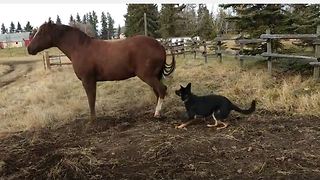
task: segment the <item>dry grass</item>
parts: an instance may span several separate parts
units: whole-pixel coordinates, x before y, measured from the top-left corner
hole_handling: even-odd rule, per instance
[[[168,86],[168,97],[166,98],[163,111],[168,115],[174,115],[177,110],[183,110],[183,106],[178,97],[174,95],[174,91],[180,83],[185,85],[189,82],[192,82],[192,88],[194,93],[200,95],[215,93],[227,96],[237,104],[247,107],[253,98],[258,100],[258,109],[263,109],[271,111],[284,111],[289,114],[319,115],[320,99],[319,85],[313,83],[311,79],[304,79],[299,75],[295,75],[273,78],[268,75],[265,68],[257,68],[254,66],[242,70],[238,67],[238,63],[232,58],[227,58],[221,65],[214,59],[209,59],[209,64],[203,64],[203,59],[194,60],[190,58],[185,60],[180,56],[177,60],[177,68],[172,77],[169,78],[164,81]],[[36,69],[31,72],[24,80],[19,80],[1,89],[0,100],[0,132],[17,131],[47,126],[52,127],[60,125],[77,117],[82,116],[88,116],[89,109],[86,96],[80,81],[75,76],[71,66],[59,68],[55,67],[51,72],[44,71],[41,62],[38,62]],[[112,116],[116,116],[131,109],[137,109],[141,107],[150,107],[154,108],[156,100],[151,89],[136,77],[125,81],[98,83],[97,102],[96,104],[98,116],[105,115]],[[5,68],[0,66],[0,69]]]
[[[10,67],[7,65],[1,65],[0,63],[0,76],[1,76],[10,70]]]

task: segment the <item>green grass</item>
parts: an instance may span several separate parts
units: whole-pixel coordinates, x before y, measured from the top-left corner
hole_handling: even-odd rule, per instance
[[[10,48],[0,49],[0,57],[15,57],[26,56],[28,55],[27,51],[25,47],[19,47],[17,48]]]
[[[26,47],[18,47],[16,48],[10,48],[0,49],[0,58],[13,57],[19,57],[30,56],[27,51]],[[57,48],[51,48],[47,50],[50,52],[48,53],[53,54],[61,54],[62,52]]]

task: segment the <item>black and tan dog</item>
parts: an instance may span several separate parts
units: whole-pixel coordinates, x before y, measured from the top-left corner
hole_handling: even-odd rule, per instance
[[[243,114],[249,114],[255,111],[256,104],[256,100],[253,100],[249,109],[245,110],[241,109],[232,103],[230,100],[223,96],[217,95],[197,96],[191,93],[191,82],[185,87],[180,85],[180,89],[175,91],[176,94],[182,98],[180,99],[184,102],[188,115],[189,121],[178,126],[175,128],[184,128],[193,122],[199,117],[205,118],[206,117],[212,116],[215,121],[215,125],[208,124],[207,127],[217,127],[219,122],[224,125],[216,129],[222,129],[227,127],[229,125],[226,123],[221,121],[227,118],[230,112],[234,110]]]

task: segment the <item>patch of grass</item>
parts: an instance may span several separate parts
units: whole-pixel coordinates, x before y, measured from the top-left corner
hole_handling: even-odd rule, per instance
[[[0,49],[0,58],[11,57],[21,57],[28,56],[28,53],[26,47],[18,47],[16,48],[10,48]],[[53,54],[61,54],[61,51],[57,48],[51,48],[47,50],[50,52],[48,53]]]
[[[266,64],[258,63],[255,61],[246,61],[244,70],[240,68],[237,61],[232,57],[225,56],[221,65],[216,58],[209,58],[207,64],[204,63],[204,58],[193,59],[192,56],[187,56],[185,60],[182,55],[177,58],[177,67],[172,76],[165,79],[164,82],[168,87],[168,95],[165,100],[163,108],[164,115],[169,116],[174,116],[179,112],[184,111],[183,104],[174,93],[174,90],[178,89],[180,84],[185,85],[190,82],[192,83],[192,91],[198,95],[204,95],[214,93],[226,96],[234,102],[242,107],[248,107],[253,99],[258,99],[257,110],[264,109],[270,111],[283,111],[289,114],[293,114],[314,115],[319,116],[320,98],[319,84],[315,84],[310,77],[304,77],[299,74],[284,74],[280,76],[276,73],[271,77],[267,74]],[[24,80],[20,80],[9,85],[1,89],[0,100],[0,132],[23,130],[47,126],[53,127],[64,123],[81,116],[88,117],[89,113],[87,98],[81,83],[76,77],[71,66],[55,67],[50,71],[44,71],[41,62],[37,62],[37,66]],[[114,116],[119,116],[130,111],[145,107],[152,110],[146,113],[152,114],[156,104],[156,100],[151,88],[136,77],[124,81],[102,82],[98,82],[96,109],[98,117],[103,115]]]
[[[10,48],[0,49],[0,57],[15,57],[24,56],[28,55],[27,51],[25,47],[18,47],[16,48]]]

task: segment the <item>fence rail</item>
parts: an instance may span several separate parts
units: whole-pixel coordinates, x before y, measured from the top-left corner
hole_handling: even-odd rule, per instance
[[[44,69],[51,69],[51,66],[56,66],[69,65],[73,64],[70,62],[62,62],[62,58],[66,57],[67,56],[63,54],[55,55],[49,55],[49,52],[47,51],[45,51],[43,55],[43,59]]]

